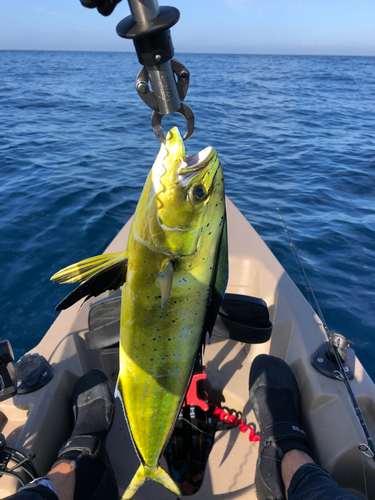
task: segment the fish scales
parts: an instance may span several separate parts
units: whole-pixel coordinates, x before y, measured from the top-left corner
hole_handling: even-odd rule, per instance
[[[97,257],[88,259],[61,271],[52,277],[57,282],[84,282],[60,304],[57,309],[65,308],[84,296],[95,296],[107,289],[122,287],[120,334],[120,366],[116,394],[121,400],[128,425],[141,464],[122,499],[131,498],[147,477],[156,480],[178,495],[178,488],[169,476],[157,463],[172,431],[184,398],[201,344],[207,330],[211,330],[226,287],[228,269],[224,183],[221,165],[213,148],[208,148],[191,157],[185,157],[184,145],[178,129],[174,128],[169,133],[149,174],[137,206],[130,232],[126,251]]]
[[[203,258],[213,266],[214,256],[208,245],[203,245],[198,255],[183,258],[175,265],[171,295],[163,308],[160,304],[160,290],[155,284],[155,278],[164,256],[150,251],[131,238],[128,248],[134,243],[134,251],[137,256],[135,267],[139,263],[136,280],[130,280],[124,287],[124,305],[121,326],[120,375],[119,380],[126,380],[126,387],[122,394],[128,420],[132,433],[138,437],[135,441],[137,448],[145,463],[151,467],[157,462],[178,411],[190,377],[202,336],[202,327],[205,322],[206,307],[202,307],[202,303],[208,303],[210,288],[210,278],[195,261]],[[149,433],[144,433],[144,429],[155,427],[155,423],[161,424],[151,440]],[[196,276],[191,272],[192,267],[197,271]]]

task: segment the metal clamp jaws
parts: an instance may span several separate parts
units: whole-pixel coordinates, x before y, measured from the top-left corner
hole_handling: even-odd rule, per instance
[[[149,73],[149,68],[143,67],[139,73],[136,80],[136,89],[139,95],[142,99],[150,108],[154,110],[151,119],[152,126],[155,133],[160,142],[165,143],[165,137],[161,125],[162,118],[166,113],[161,112],[158,99],[154,92],[150,91],[149,82],[150,78]],[[190,107],[183,103],[182,102],[184,99],[188,90],[190,74],[186,67],[176,60],[172,59],[171,64],[173,74],[177,77],[177,81],[176,85],[179,98],[181,102],[181,106],[176,112],[180,114],[185,118],[187,125],[187,131],[183,137],[184,141],[190,138],[194,130],[194,115]],[[162,78],[162,74],[159,72],[159,78]],[[162,85],[157,88],[162,88]]]
[[[181,103],[181,107],[177,112],[185,118],[187,125],[187,132],[183,136],[184,141],[191,137],[194,130],[194,115],[192,111],[188,105]],[[161,114],[156,111],[152,113],[151,121],[152,127],[156,136],[160,142],[165,143],[166,139],[161,126],[161,122],[164,115]]]
[[[139,95],[146,104],[152,109],[162,114],[168,114],[163,111],[165,110],[160,110],[159,102],[155,93],[151,91],[148,83],[150,79],[148,67],[144,66],[137,76],[136,83],[136,89]],[[180,101],[183,101],[187,93],[189,82],[190,74],[186,67],[182,65],[179,61],[172,59],[171,61],[171,65],[173,73],[177,77],[177,81],[176,85]],[[162,78],[161,73],[158,78]]]

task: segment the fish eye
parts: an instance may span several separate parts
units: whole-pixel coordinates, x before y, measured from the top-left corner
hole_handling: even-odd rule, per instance
[[[207,193],[205,187],[202,183],[196,183],[190,188],[189,193],[189,200],[194,204],[196,204],[202,201],[206,198]]]

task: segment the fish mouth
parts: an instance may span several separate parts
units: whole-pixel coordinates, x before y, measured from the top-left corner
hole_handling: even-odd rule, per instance
[[[215,152],[212,147],[208,147],[203,150],[193,155],[185,157],[185,161],[181,160],[179,168],[177,174],[177,179],[181,186],[185,186],[189,183],[192,178],[207,167],[213,159],[215,155]]]

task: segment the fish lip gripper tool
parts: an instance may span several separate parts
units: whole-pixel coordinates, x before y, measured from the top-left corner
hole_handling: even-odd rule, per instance
[[[171,7],[159,7],[157,0],[128,0],[131,11],[131,15],[119,22],[116,29],[118,35],[123,38],[132,39],[136,50],[139,62],[144,66],[136,78],[136,89],[140,97],[153,111],[151,121],[153,129],[160,142],[165,143],[165,138],[161,125],[162,117],[167,114],[178,113],[185,117],[187,125],[187,131],[182,138],[186,140],[191,136],[194,130],[194,115],[189,106],[182,102],[186,95],[188,88],[190,75],[188,70],[179,62],[173,59],[174,51],[170,32],[170,28],[178,22],[180,15],[178,9]],[[148,87],[150,81],[152,90]]]

